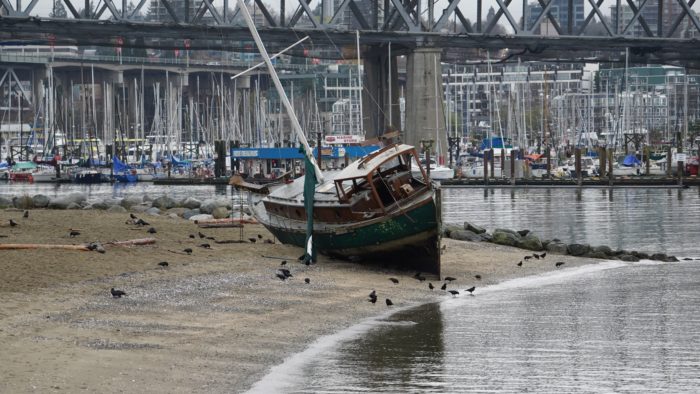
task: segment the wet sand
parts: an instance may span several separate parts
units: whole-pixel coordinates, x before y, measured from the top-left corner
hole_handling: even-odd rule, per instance
[[[304,252],[298,247],[261,243],[272,236],[261,225],[246,225],[242,232],[237,228],[199,229],[194,223],[175,217],[138,215],[151,224],[141,227],[126,223],[130,215],[91,211],[32,210],[26,220],[17,210],[0,210],[0,243],[77,244],[154,237],[156,244],[130,247],[105,246],[106,253],[65,250],[0,250],[0,385],[0,392],[138,392],[173,393],[214,392],[228,393],[245,391],[272,367],[319,338],[386,311],[385,298],[391,298],[397,308],[444,299],[451,296],[438,288],[444,283],[428,275],[426,283],[413,279],[414,272],[397,271],[379,264],[359,264],[320,257],[318,264],[306,267],[295,259]],[[555,261],[566,261],[566,267],[595,262],[591,260],[551,254],[544,259],[525,262],[521,268],[516,265],[529,252],[515,248],[445,239],[441,274],[458,278],[448,289],[462,290],[474,285],[478,287],[509,279],[554,270]],[[274,275],[283,258],[294,276],[283,282]],[[128,296],[112,299],[109,288],[123,289]],[[367,301],[367,294],[375,288],[380,300],[374,305]],[[69,229],[77,229],[81,235],[70,238]],[[13,228],[7,225],[11,217],[19,224]],[[166,269],[156,265],[164,260],[170,264]],[[158,230],[154,235],[145,232],[150,226]],[[215,243],[242,239],[246,243]],[[399,278],[399,284],[393,284],[388,277]],[[437,288],[429,291],[427,282],[432,282]],[[182,251],[186,248],[194,249],[190,256]],[[199,238],[198,232],[216,239]],[[211,250],[198,246],[209,242]]]

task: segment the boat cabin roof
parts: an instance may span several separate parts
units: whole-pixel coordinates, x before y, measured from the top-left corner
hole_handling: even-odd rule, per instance
[[[362,158],[351,163],[335,177],[335,181],[359,178],[365,178],[382,164],[394,157],[403,154],[408,153],[414,150],[413,145],[401,144],[396,144],[382,148],[377,151],[373,152]]]

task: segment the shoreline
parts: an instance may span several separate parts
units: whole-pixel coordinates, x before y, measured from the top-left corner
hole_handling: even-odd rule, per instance
[[[406,308],[451,297],[432,275],[423,283],[413,278],[414,272],[401,272],[374,265],[351,263],[320,256],[318,264],[307,267],[296,261],[300,248],[277,244],[245,243],[211,244],[211,249],[199,248],[200,238],[188,238],[200,231],[219,240],[238,240],[239,229],[199,229],[190,221],[162,216],[144,216],[157,229],[155,246],[108,247],[106,253],[54,250],[13,250],[0,252],[0,295],[4,301],[0,309],[0,348],[7,358],[0,368],[0,392],[52,391],[56,390],[117,392],[126,391],[175,392],[246,392],[275,366],[320,339],[388,311],[383,299],[389,296],[398,308]],[[595,259],[549,254],[544,260],[530,261],[517,268],[516,263],[531,251],[493,244],[458,241],[444,238],[446,248],[442,258],[443,275],[458,278],[448,289],[478,287],[555,270],[554,261],[564,261],[567,267],[600,262]],[[125,224],[129,214],[86,211],[31,210],[29,219],[16,219],[22,212],[0,211],[0,224],[13,217],[20,225],[0,228],[1,242],[74,243],[142,238],[147,232]],[[281,260],[262,256],[289,257],[287,266],[294,276],[284,283],[274,276]],[[261,225],[245,225],[243,239],[271,236]],[[109,296],[111,286],[126,291],[128,295],[118,300]],[[367,294],[374,288],[380,298],[375,306],[367,301]],[[68,228],[81,228],[81,236],[71,240]],[[186,247],[194,248],[191,256],[179,252]],[[159,261],[169,261],[167,269],[157,266]],[[430,292],[426,282],[432,282],[437,288]],[[387,278],[399,278],[397,286]]]

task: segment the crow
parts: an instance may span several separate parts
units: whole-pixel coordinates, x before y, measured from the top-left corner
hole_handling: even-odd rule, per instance
[[[277,271],[276,276],[283,281],[285,281],[287,278],[283,273],[279,272],[278,273]]]
[[[545,251],[544,253],[540,254],[540,258],[545,258],[547,254]]]
[[[28,218],[29,216],[29,211],[27,210],[25,210],[23,214],[23,218]]]
[[[289,270],[287,269],[279,268],[278,271],[285,275],[286,278],[293,277],[293,276]]]
[[[521,261],[518,263],[517,264],[518,267],[522,267],[523,262]]]
[[[431,291],[432,290],[434,289],[434,285],[433,284],[429,282],[428,287]]]
[[[524,260],[528,260],[532,258],[532,256],[528,255],[529,256],[525,256],[524,259]]]
[[[459,295],[459,292],[456,290],[449,290],[449,294],[450,293],[454,296]]]
[[[377,297],[376,295],[374,296],[370,296],[368,301],[374,304],[377,302]]]
[[[533,254],[532,256],[536,259],[540,259],[540,256],[538,254],[534,253]]]
[[[304,281],[306,284],[310,284],[310,278],[305,278]]]
[[[303,254],[299,257],[298,258],[299,261],[301,261],[305,260],[306,256],[305,252],[304,254]]]
[[[262,239],[264,237],[260,234],[257,234],[258,239]]]
[[[13,227],[17,226],[17,223],[15,222],[13,221],[15,220],[9,219],[9,223],[11,227]]]
[[[285,261],[284,259],[280,264],[280,266],[285,266],[287,263],[286,259]]]
[[[422,282],[426,280],[426,277],[422,276],[418,276],[420,277],[415,278],[421,282]]]
[[[475,275],[475,277],[477,280],[481,280],[482,279],[481,275],[477,275],[479,274]]]
[[[130,218],[134,220],[138,219],[137,216],[132,213],[130,213]]]
[[[164,268],[169,266],[169,263],[164,261],[163,262],[159,262],[158,265]]]
[[[199,239],[200,238],[204,238],[207,236],[201,232],[198,232]]]
[[[557,267],[559,267],[565,264],[565,262],[556,262],[555,265]]]
[[[395,278],[392,277],[388,279],[394,283],[394,284],[398,284],[399,282],[399,280]]]
[[[471,294],[469,295],[473,295],[473,291],[475,290],[475,286],[472,286],[471,288],[464,290],[467,291]]]
[[[247,239],[252,243],[256,243],[257,239],[256,241],[256,238],[252,237]]]
[[[121,290],[116,290],[113,288],[112,287],[110,291],[113,298],[120,298],[127,295],[128,294]]]
[[[206,249],[210,249],[211,248],[210,244],[206,243],[202,243],[204,244],[200,244],[199,246]]]
[[[194,239],[195,237],[195,235],[194,234],[190,234],[189,237],[189,238]]]
[[[156,229],[154,227],[150,227],[147,231],[149,234],[153,234],[157,233]]]
[[[369,295],[368,297],[371,298],[376,298],[376,290],[372,290],[372,291]]]
[[[150,224],[142,219],[138,219],[135,223],[137,225],[141,226],[145,226],[150,225]]]
[[[447,289],[447,283],[445,283],[441,286],[441,290],[443,290],[443,291]]]
[[[191,248],[185,248],[183,251],[189,255],[191,255],[193,251]]]
[[[69,234],[70,237],[72,238],[81,234],[80,232],[75,230],[71,230]]]
[[[456,278],[448,276],[449,277],[445,277],[444,280],[450,282],[456,280]]]
[[[392,306],[393,304],[393,302],[389,299],[387,297],[386,301],[385,301],[387,306]]]

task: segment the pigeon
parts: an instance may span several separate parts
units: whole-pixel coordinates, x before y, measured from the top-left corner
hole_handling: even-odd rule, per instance
[[[454,296],[459,295],[459,292],[456,290],[449,290],[449,294],[450,293]]]
[[[138,219],[137,216],[132,213],[130,213],[130,218],[134,220]]]
[[[441,290],[446,290],[447,288],[447,283],[445,283],[441,286]]]
[[[389,299],[387,297],[386,301],[385,301],[387,306],[392,306],[393,304],[393,302]]]
[[[11,227],[13,227],[17,226],[17,223],[15,222],[13,221],[15,220],[9,219],[9,223]]]
[[[482,279],[481,275],[477,275],[479,274],[475,275],[475,277],[477,280],[481,280]]]
[[[116,290],[113,288],[112,287],[110,291],[113,298],[120,298],[127,295],[124,291],[120,290]]]
[[[207,236],[201,232],[198,232],[198,236],[201,238],[205,238]]]
[[[189,237],[189,238],[194,239],[195,237],[195,235],[194,234],[190,234]]]
[[[448,276],[449,277],[445,277],[444,280],[450,282],[456,280],[456,278]]]
[[[304,281],[306,284],[310,284],[310,278],[305,278]]]
[[[183,251],[189,255],[192,254],[193,250],[190,248],[185,248]]]
[[[256,241],[256,238],[252,237],[247,239],[252,243],[256,243],[257,239]]]
[[[395,278],[392,277],[388,279],[394,283],[394,284],[398,284],[399,282],[399,280]]]
[[[158,265],[164,268],[169,266],[169,263],[164,261],[163,262],[159,262]]]
[[[285,261],[284,259],[280,264],[281,266],[285,266],[287,263],[286,259]]]
[[[70,237],[72,238],[81,234],[79,231],[75,230],[71,230],[69,234]]]
[[[433,284],[429,282],[428,287],[431,291],[432,290],[434,289],[434,285]]]
[[[470,295],[473,295],[473,291],[475,290],[475,286],[472,286],[471,288],[464,290],[470,293]]]
[[[565,262],[556,262],[555,265],[557,267],[559,267],[565,264]]]
[[[518,263],[517,264],[518,267],[522,267],[523,262],[521,261]]]
[[[157,233],[156,229],[154,227],[150,227],[147,231],[148,233],[153,234]]]
[[[27,210],[25,210],[23,214],[23,218],[28,218],[29,216],[29,211]]]
[[[202,243],[204,244],[200,244],[199,246],[206,249],[210,249],[211,248],[210,244],[206,243]]]

